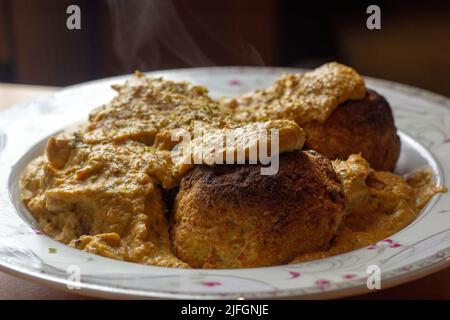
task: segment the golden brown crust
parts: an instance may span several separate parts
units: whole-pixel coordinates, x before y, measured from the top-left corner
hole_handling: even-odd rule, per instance
[[[344,208],[344,197],[342,187],[328,159],[313,151],[307,152],[296,151],[280,155],[280,172],[271,176],[260,175],[260,165],[223,165],[211,167],[198,166],[183,178],[175,206],[171,227],[171,236],[173,248],[178,257],[193,267],[214,268],[229,268],[263,266],[287,263],[301,253],[327,247],[341,220]]]
[[[361,152],[363,157],[368,161],[375,170],[382,171],[391,171],[394,169],[400,153],[400,142],[395,125],[391,109],[385,98],[374,91],[368,90],[367,94],[362,100],[350,100],[338,106],[324,123],[313,122],[303,126],[307,136],[306,141],[305,148],[313,149],[323,154],[331,159],[346,159],[349,155]]]

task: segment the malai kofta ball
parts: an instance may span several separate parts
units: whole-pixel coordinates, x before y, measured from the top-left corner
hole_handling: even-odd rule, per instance
[[[278,265],[287,263],[299,255],[303,253],[327,248],[339,225],[344,211],[344,198],[343,189],[329,160],[315,151],[296,151],[282,154],[279,159],[280,163],[278,172],[273,175],[261,175],[261,165],[238,164],[209,166],[203,165],[197,166],[182,179],[171,220],[171,235],[172,247],[177,257],[195,268],[236,268]]]
[[[396,129],[392,112],[389,104],[384,97],[372,90],[368,90],[366,96],[360,100],[349,100],[338,106],[324,123],[312,122],[302,125],[306,135],[306,139],[305,148],[316,150],[331,159],[340,159],[345,160],[349,155],[360,153],[370,163],[371,167],[378,171],[390,171],[394,170],[400,153],[400,140]]]

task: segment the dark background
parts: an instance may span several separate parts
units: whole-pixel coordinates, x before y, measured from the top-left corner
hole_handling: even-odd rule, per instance
[[[352,66],[363,74],[418,86],[450,96],[450,1],[423,1],[419,2],[395,1],[359,2],[345,1],[333,2],[313,0],[306,1],[268,0],[249,1],[239,0],[218,1],[206,0],[123,0],[0,0],[0,82],[9,82],[61,86],[119,74],[129,73],[137,69],[144,71],[186,67],[198,67],[216,65],[254,65],[314,67],[326,61],[335,60]],[[381,7],[382,30],[368,30],[366,26],[366,7],[375,3]],[[81,7],[82,30],[67,30],[66,25],[66,8],[73,3]]]

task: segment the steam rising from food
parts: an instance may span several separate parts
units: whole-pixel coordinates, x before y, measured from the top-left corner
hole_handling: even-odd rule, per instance
[[[234,38],[226,41],[216,33],[212,27],[205,24],[200,16],[189,8],[189,3],[169,0],[162,1],[158,0],[150,0],[146,1],[132,0],[123,1],[117,0],[108,0],[108,5],[111,15],[114,28],[114,47],[117,55],[126,70],[133,71],[137,69],[144,70],[152,70],[160,68],[169,56],[179,60],[179,65],[186,67],[199,67],[212,66],[216,63],[199,43],[182,18],[181,11],[188,18],[195,21],[199,28],[194,34],[199,35],[209,43],[219,47],[227,55],[237,57],[240,64],[249,65],[264,65],[263,59],[253,45],[241,39],[236,27]]]

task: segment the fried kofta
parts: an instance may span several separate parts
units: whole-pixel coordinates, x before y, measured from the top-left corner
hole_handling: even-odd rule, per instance
[[[397,133],[391,109],[385,98],[372,90],[368,90],[366,96],[360,100],[349,100],[337,107],[324,123],[315,121],[307,123],[303,125],[306,135],[306,139],[305,148],[316,150],[331,159],[341,159],[345,160],[349,155],[359,153],[370,163],[371,167],[378,171],[390,171],[394,170],[400,154],[400,139]]]
[[[281,154],[279,171],[274,175],[260,175],[260,165],[235,165],[197,166],[183,178],[176,201],[171,221],[171,235],[172,247],[177,257],[195,268],[233,268],[277,265],[287,263],[300,254],[327,248],[339,225],[344,211],[344,198],[343,189],[329,160],[315,151],[296,151]]]
[[[362,153],[363,157],[368,160],[372,167],[377,170],[392,171],[395,167],[400,153],[400,141],[389,104],[382,96],[373,91],[366,89],[363,78],[353,69],[337,63],[328,63],[307,73],[285,75],[275,81],[271,87],[263,90],[259,90],[231,99],[225,99],[221,101],[223,108],[237,119],[245,121],[258,121],[272,119],[288,119],[294,121],[306,131],[306,140],[305,149],[314,149],[331,159],[345,159],[352,154]]]

